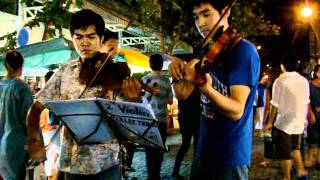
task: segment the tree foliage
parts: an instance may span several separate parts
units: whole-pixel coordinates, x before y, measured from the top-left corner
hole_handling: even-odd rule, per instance
[[[45,26],[45,31],[43,36],[43,40],[47,39],[48,37],[52,37],[56,36],[56,29],[58,29],[59,35],[62,36],[62,28],[69,28],[69,23],[71,19],[72,14],[68,11],[72,3],[76,3],[76,6],[81,7],[82,3],[82,0],[48,0],[41,4],[38,3],[33,0],[21,0],[21,3],[24,3],[27,7],[38,6],[40,5],[43,6],[42,12],[37,13],[35,18],[24,25],[26,27],[30,27],[31,29],[36,26],[40,26],[40,23],[43,23]],[[3,53],[10,49],[14,49],[16,45],[16,33],[11,33],[1,38],[6,39],[7,43],[4,47],[0,48],[0,52]]]
[[[180,41],[186,42],[192,46],[197,45],[201,39],[194,26],[193,18],[191,13],[192,11],[190,4],[192,0],[122,0],[118,1],[108,0],[103,0],[104,4],[108,4],[109,7],[118,12],[126,16],[131,18],[132,22],[131,25],[139,26],[139,28],[147,28],[164,34],[165,38],[170,40],[167,48],[171,48]],[[280,27],[272,23],[266,19],[263,10],[264,0],[241,0],[233,7],[231,24],[245,37],[254,41],[257,37],[273,35],[279,35]]]
[[[13,32],[8,34],[4,36],[0,37],[0,40],[2,40],[6,39],[6,44],[2,47],[0,47],[0,55],[4,54],[5,53],[10,50],[15,48],[17,40],[16,33],[17,35],[16,31]]]
[[[143,30],[147,33],[158,33],[162,41],[166,45],[165,49],[169,49],[170,52],[179,42],[185,42],[194,47],[198,44],[201,39],[195,28],[191,12],[192,12],[190,5],[191,0],[98,0],[98,4],[129,18],[130,22],[129,26],[135,26]],[[263,11],[264,0],[241,0],[232,8],[233,17],[231,21],[233,26],[237,28],[242,35],[254,41],[258,37],[279,34],[279,27],[266,20]],[[79,7],[82,5],[82,0],[52,0],[44,2],[43,12],[38,13],[35,19],[25,25],[30,27],[37,26],[42,22],[46,27],[46,32],[53,36],[55,32],[55,30],[48,28],[48,24],[53,24],[56,29],[58,29],[61,36],[62,27],[68,28],[71,14],[68,10],[72,2],[76,2]],[[22,2],[30,6],[36,3],[32,0],[22,0]]]
[[[232,17],[231,23],[234,27],[238,29],[243,36],[248,38],[254,41],[258,37],[264,37],[272,35],[279,35],[280,31],[280,27],[277,25],[273,24],[268,20],[265,17],[263,6],[265,2],[265,0],[242,0],[240,4],[240,0],[233,8],[232,13]]]
[[[81,7],[82,3],[82,0],[52,0],[48,1],[45,1],[42,5],[43,7],[42,12],[38,12],[36,16],[32,21],[28,22],[25,26],[29,26],[31,28],[35,26],[39,26],[41,24],[39,23],[44,23],[45,27],[45,33],[48,33],[51,37],[55,36],[55,30],[47,26],[53,25],[56,29],[60,30],[59,31],[59,35],[63,34],[62,33],[62,28],[67,28],[69,27],[69,23],[71,19],[72,14],[68,11],[73,2],[75,2],[77,6]],[[36,2],[32,0],[22,0],[22,3],[24,3],[28,6],[32,6],[36,5]]]

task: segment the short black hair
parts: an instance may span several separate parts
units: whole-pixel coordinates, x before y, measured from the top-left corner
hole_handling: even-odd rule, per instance
[[[153,54],[155,55],[151,55],[149,61],[150,66],[153,71],[158,71],[162,70],[163,64],[163,57],[159,54]]]
[[[313,77],[312,75],[313,79],[315,79],[320,78],[320,77],[317,76],[317,73],[320,67],[320,65],[316,65],[314,68],[313,73]]]
[[[89,9],[84,9],[75,13],[72,17],[70,25],[70,29],[71,35],[73,35],[75,30],[80,29],[85,29],[89,27],[90,25],[94,25],[97,33],[100,38],[103,36],[105,27],[105,23],[103,19],[100,15]]]
[[[103,43],[104,43],[110,39],[117,39],[118,41],[118,34],[107,29],[105,29],[104,34]]]
[[[44,79],[45,77],[45,82],[47,82],[51,77],[54,73],[53,71],[49,71],[45,74]]]
[[[289,54],[289,55],[282,59],[281,64],[284,66],[285,70],[289,72],[296,71],[298,70],[298,65],[299,63],[298,56],[297,56],[293,54]]]
[[[232,1],[230,0],[193,0],[191,4],[192,9],[193,8],[201,5],[202,4],[207,3],[211,5],[217,10],[218,10],[219,13],[221,13],[224,7],[229,6],[230,6]]]
[[[9,50],[11,51],[7,52],[6,57],[5,55],[4,65],[7,70],[11,72],[13,71],[17,71],[20,68],[22,68],[24,61],[23,57],[20,52],[13,50]]]

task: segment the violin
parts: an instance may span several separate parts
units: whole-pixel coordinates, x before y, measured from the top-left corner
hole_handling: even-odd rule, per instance
[[[84,93],[91,87],[96,85],[100,85],[106,90],[116,90],[121,88],[124,79],[130,76],[131,71],[126,61],[122,61],[118,62],[114,62],[113,55],[104,53],[98,53],[92,58],[88,59],[82,64],[79,76],[80,81],[86,85],[86,87],[79,97],[80,99]],[[159,92],[153,88],[143,83],[140,79],[139,81],[141,85],[144,90],[149,92],[152,94],[159,94]]]
[[[226,9],[217,22],[206,37],[200,44],[198,48],[196,48],[195,58],[200,60],[195,66],[196,75],[195,80],[195,84],[199,86],[203,86],[207,81],[204,75],[209,72],[210,68],[210,64],[213,64],[218,57],[223,53],[221,52],[226,52],[230,53],[233,48],[239,43],[242,38],[233,27],[228,27],[227,30],[223,31],[223,26],[219,26],[221,20],[225,17],[227,13],[235,4],[237,0],[233,0],[231,5]],[[204,60],[206,56],[206,62]]]

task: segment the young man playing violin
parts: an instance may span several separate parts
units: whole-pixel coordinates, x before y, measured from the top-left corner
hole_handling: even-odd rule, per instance
[[[99,53],[105,27],[102,17],[91,10],[85,9],[74,14],[70,25],[73,44],[80,57],[78,60],[71,61],[56,72],[47,83],[45,87],[36,96],[36,101],[31,108],[27,119],[28,125],[28,150],[30,158],[34,160],[42,160],[45,156],[45,151],[41,140],[41,136],[38,132],[39,128],[39,118],[41,111],[45,108],[43,104],[49,100],[61,100],[78,99],[83,93],[82,98],[99,97],[111,99],[114,95],[112,90],[107,90],[100,84],[89,86],[86,91],[82,93],[88,84],[86,84],[79,78],[83,67],[84,62],[88,62]],[[121,179],[120,174],[119,161],[118,157],[119,151],[119,145],[117,140],[104,144],[78,145],[72,137],[70,132],[63,125],[60,131],[60,152],[55,164],[57,169],[64,174],[64,178],[69,179]],[[132,100],[139,99],[141,92],[141,85],[137,79],[126,78],[120,86],[125,98]]]
[[[182,60],[173,61],[169,66],[169,71],[175,80],[174,89],[178,98],[182,99],[186,99],[190,94],[194,88],[199,88],[201,92],[201,97],[202,107],[200,127],[200,135],[191,176],[192,179],[248,179],[248,166],[250,165],[252,145],[253,107],[253,103],[258,81],[260,70],[260,62],[258,54],[254,45],[245,39],[242,39],[231,47],[221,48],[229,51],[223,50],[216,59],[208,59],[209,64],[208,68],[209,70],[204,76],[206,83],[202,85],[196,85],[195,77],[197,76],[195,69],[195,64],[199,63],[199,59],[195,59],[187,63]],[[227,32],[229,27],[228,18],[230,14],[230,2],[223,0],[198,0],[193,3],[193,13],[196,27],[203,38],[206,38],[213,27],[218,23],[218,27],[223,27],[223,33]],[[215,46],[209,48],[211,50]]]

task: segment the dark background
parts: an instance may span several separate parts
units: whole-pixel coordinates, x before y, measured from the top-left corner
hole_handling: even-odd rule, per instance
[[[294,13],[294,8],[300,3],[304,3],[304,0],[267,0],[265,8],[266,17],[273,23],[277,24],[281,27],[280,36],[272,36],[267,38],[261,39],[261,43],[263,46],[263,53],[265,53],[264,59],[271,62],[273,66],[277,66],[281,60],[290,54],[294,55],[302,61],[306,62],[310,60],[309,53],[310,55],[309,46],[309,38],[308,29],[309,31],[308,23],[299,21],[295,12]]]

